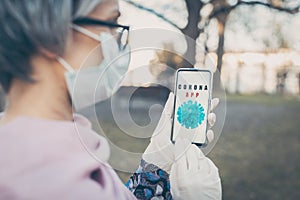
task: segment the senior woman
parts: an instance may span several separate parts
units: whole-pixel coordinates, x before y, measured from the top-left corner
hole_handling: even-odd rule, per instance
[[[179,139],[174,146],[169,140],[173,102],[173,93],[170,94],[158,125],[144,154],[139,168],[124,186],[107,162],[109,155],[109,146],[106,140],[93,132],[89,121],[81,115],[73,114],[73,110],[85,107],[109,97],[117,79],[125,73],[129,63],[127,41],[121,41],[123,32],[129,30],[127,26],[116,24],[120,14],[117,0],[33,0],[21,1],[1,0],[0,8],[0,82],[7,96],[7,103],[5,112],[1,114],[0,125],[0,199],[98,199],[221,199],[221,186],[218,170],[212,162],[202,154],[201,150],[187,141]],[[92,98],[93,87],[106,64],[125,52],[123,58],[110,65],[99,88],[99,98]],[[211,113],[208,118],[212,126],[215,120],[215,115]],[[78,138],[78,131],[85,139],[85,147]],[[101,158],[101,163],[89,153]],[[212,137],[214,133],[210,130],[207,135]],[[116,28],[121,28],[121,32],[116,33]],[[213,100],[213,106],[217,104],[217,100]],[[90,55],[92,50],[96,56]],[[85,60],[91,56],[91,60]]]

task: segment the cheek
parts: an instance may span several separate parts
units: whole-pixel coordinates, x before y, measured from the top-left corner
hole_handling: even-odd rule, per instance
[[[99,43],[95,48],[94,48],[88,53],[82,66],[85,67],[96,66],[100,64],[103,60],[103,58],[101,46]]]
[[[99,42],[88,37],[82,34],[75,31],[74,31],[68,39],[68,43],[66,46],[64,54],[62,57],[75,69],[80,69],[78,68],[89,66],[93,66],[97,65],[101,62],[103,57],[102,54],[101,46]]]
[[[119,35],[117,31],[118,30],[113,29],[112,31],[111,29],[111,34],[113,35],[116,40],[118,40]]]

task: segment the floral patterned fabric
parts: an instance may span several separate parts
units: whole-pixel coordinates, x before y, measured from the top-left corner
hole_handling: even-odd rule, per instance
[[[162,199],[171,200],[172,198],[170,191],[170,189],[169,174],[163,170],[152,164],[146,162],[146,161],[142,160],[138,169],[130,178],[125,185],[136,197],[137,199],[144,200],[158,200]]]

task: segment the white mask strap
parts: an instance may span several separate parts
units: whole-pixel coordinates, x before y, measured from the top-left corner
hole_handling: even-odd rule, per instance
[[[62,58],[61,57],[57,57],[57,61],[68,71],[73,73],[74,72],[76,71]]]
[[[75,30],[94,39],[98,41],[102,41],[100,39],[100,36],[90,31],[89,30],[74,24],[71,24],[71,27]]]

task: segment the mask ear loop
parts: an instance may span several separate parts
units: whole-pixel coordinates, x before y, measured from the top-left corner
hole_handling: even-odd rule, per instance
[[[74,24],[70,24],[70,27],[75,30],[94,39],[100,42],[101,42],[100,38],[101,37],[96,34],[86,29]],[[61,57],[57,57],[57,61],[68,71],[73,73],[76,71]]]
[[[76,72],[75,71],[63,58],[59,57],[57,57],[57,61],[68,71],[72,73]]]
[[[100,42],[101,42],[100,37],[100,36],[86,29],[74,24],[69,25],[71,26],[71,28],[79,32],[92,38]]]

